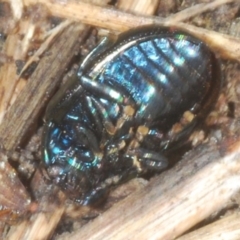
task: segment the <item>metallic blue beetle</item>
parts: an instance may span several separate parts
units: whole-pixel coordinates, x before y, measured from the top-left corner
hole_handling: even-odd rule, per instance
[[[76,77],[72,79],[54,96],[49,105],[46,112],[43,142],[43,158],[49,177],[56,183],[71,197],[81,204],[95,204],[106,195],[110,187],[120,182],[151,170],[160,171],[168,166],[167,156],[170,151],[187,139],[196,125],[207,113],[218,96],[220,84],[220,66],[213,53],[204,43],[181,31],[155,26],[145,26],[121,34],[115,42],[104,41],[88,55],[81,65]]]

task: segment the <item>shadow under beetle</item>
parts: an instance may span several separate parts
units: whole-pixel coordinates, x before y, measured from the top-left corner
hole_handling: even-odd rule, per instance
[[[183,32],[178,30],[151,25],[128,31],[120,35],[115,42],[104,41],[86,57],[79,69],[77,76],[67,82],[63,88],[58,91],[51,101],[46,111],[42,151],[43,158],[49,177],[56,183],[72,198],[84,205],[96,203],[105,196],[110,187],[130,178],[151,170],[160,171],[166,168],[168,164],[167,155],[174,148],[186,140],[192,132],[197,123],[207,114],[211,106],[217,99],[221,82],[220,66],[213,52],[201,41]]]

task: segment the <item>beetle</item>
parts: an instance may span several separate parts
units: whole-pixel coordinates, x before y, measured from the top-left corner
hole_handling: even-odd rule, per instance
[[[138,175],[151,171],[160,172],[168,167],[168,156],[176,147],[181,146],[185,142],[197,125],[207,114],[218,97],[221,81],[220,65],[215,55],[206,44],[183,31],[175,29],[151,25],[137,28],[123,33],[114,41],[106,39],[85,58],[79,68],[78,73],[57,92],[50,102],[46,111],[43,135],[42,154],[47,173],[54,183],[58,184],[68,195],[82,205],[93,205],[105,197],[111,187]]]

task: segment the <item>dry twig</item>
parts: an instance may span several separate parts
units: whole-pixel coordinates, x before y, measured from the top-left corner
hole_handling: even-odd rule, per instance
[[[42,57],[36,69],[30,78],[28,83],[5,116],[4,121],[0,126],[0,134],[2,139],[4,139],[3,146],[4,144],[5,149],[10,150],[16,149],[25,137],[33,125],[40,113],[44,105],[51,96],[49,93],[56,91],[57,84],[61,81],[62,75],[78,49],[80,44],[79,37],[83,40],[85,40],[86,33],[82,32],[85,28],[81,25],[77,24],[72,24],[67,30],[63,32],[59,40],[49,49],[49,53]]]

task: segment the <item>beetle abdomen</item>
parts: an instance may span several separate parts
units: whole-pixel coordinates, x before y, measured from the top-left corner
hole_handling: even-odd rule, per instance
[[[213,71],[215,66],[213,54],[205,44],[189,36],[179,33],[173,34],[166,33],[158,35],[143,37],[140,40],[136,39],[131,40],[123,46],[119,46],[117,53],[113,54],[111,61],[101,62],[90,68],[89,77],[94,77],[94,81],[111,86],[117,83],[132,97],[138,107],[138,111],[136,117],[148,122],[153,123],[168,124],[170,127],[174,122],[181,117],[184,111],[191,110],[197,113],[198,109],[193,108],[202,104],[206,97],[212,84]],[[129,45],[128,49],[125,45]],[[167,121],[162,121],[167,118]],[[167,127],[163,126],[164,130]]]

